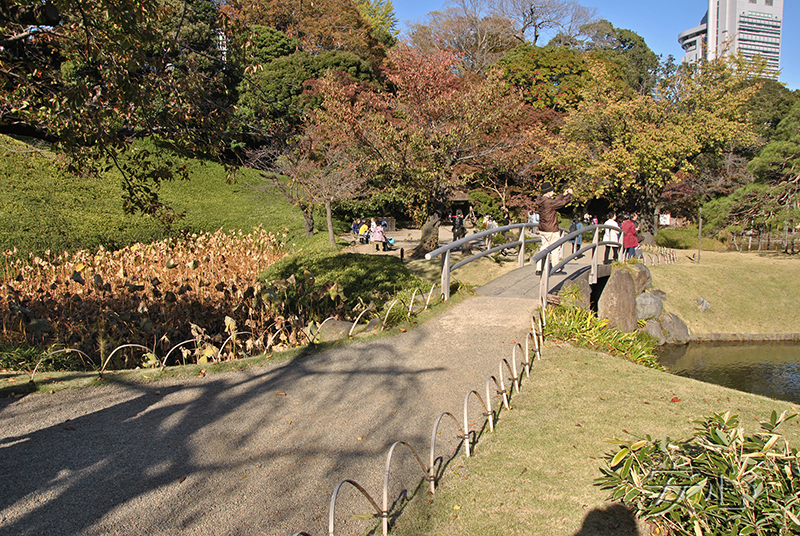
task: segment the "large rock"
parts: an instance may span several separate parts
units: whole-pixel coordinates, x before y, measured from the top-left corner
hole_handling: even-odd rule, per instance
[[[641,293],[636,298],[637,316],[639,320],[646,320],[659,317],[663,310],[663,303],[661,299],[650,293]]]
[[[591,306],[591,288],[589,284],[588,277],[581,277],[576,280],[569,286],[559,292],[561,300],[560,305],[568,307],[576,307],[589,311]],[[574,290],[577,285],[577,292]]]
[[[688,328],[684,322],[678,317],[671,313],[663,313],[658,319],[663,331],[667,344],[685,344],[689,342],[690,336]]]
[[[598,301],[598,317],[608,319],[610,327],[616,328],[624,332],[634,332],[637,328],[636,294],[633,277],[630,272],[624,269],[613,270]]]
[[[635,285],[635,291],[637,295],[641,294],[646,289],[652,285],[652,276],[650,270],[642,263],[637,263],[630,266]]]
[[[643,235],[643,239],[640,241],[640,245],[651,246],[657,246],[655,237],[651,234],[647,232],[642,232],[644,233],[640,233]]]
[[[350,330],[353,326],[352,322],[336,320],[331,319],[325,322],[319,327],[316,339],[318,341],[333,341],[348,338]],[[312,329],[312,338],[315,331]]]
[[[649,319],[641,330],[645,333],[649,335],[658,341],[658,346],[665,344],[666,340],[661,326],[659,322],[654,319]]]

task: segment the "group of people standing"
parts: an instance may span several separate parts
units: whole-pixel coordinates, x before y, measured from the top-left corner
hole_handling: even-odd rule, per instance
[[[541,187],[541,195],[534,200],[538,208],[538,227],[541,240],[541,248],[545,249],[560,238],[560,232],[558,224],[558,210],[570,203],[573,197],[573,188],[568,188],[561,194],[555,195],[553,184],[546,180]],[[623,233],[622,240],[623,253],[625,258],[641,258],[641,252],[638,235],[638,214],[622,214],[622,224],[617,224],[617,212],[611,212],[604,224],[619,227]],[[619,242],[620,232],[613,229],[605,229],[602,240],[606,242]],[[618,257],[619,246],[605,246],[605,263]],[[570,232],[578,230],[585,226],[576,215],[570,228]],[[551,262],[558,263],[562,257],[560,248],[551,255]],[[535,274],[540,275],[542,270],[542,261],[538,261]],[[584,218],[587,224],[591,222],[597,224],[597,219],[591,220],[587,213]],[[575,243],[577,247],[581,247],[582,241],[579,236]]]
[[[618,226],[623,233],[622,242],[623,254],[624,258],[639,258],[642,256],[638,236],[638,214],[621,214],[622,224],[617,223],[617,214],[613,212],[608,215],[608,219],[604,223],[608,225]],[[603,241],[619,242],[619,232],[612,229],[606,229],[603,236]],[[606,246],[606,254],[605,258],[606,262],[617,257],[619,247],[610,246]]]

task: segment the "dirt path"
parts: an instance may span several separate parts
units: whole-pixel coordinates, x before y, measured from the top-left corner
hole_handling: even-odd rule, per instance
[[[380,497],[385,456],[391,443],[401,439],[411,444],[425,460],[433,420],[444,410],[460,415],[464,397],[470,389],[482,389],[489,375],[497,374],[499,359],[510,356],[513,343],[524,341],[534,300],[471,297],[411,332],[316,353],[285,364],[186,380],[111,386],[0,400],[0,534],[5,535],[209,535],[286,535],[303,530],[315,535],[327,534],[328,500],[335,484],[346,477],[358,481],[375,497]],[[370,522],[354,518],[353,513],[370,513],[367,503],[348,488],[339,507],[337,534],[360,533]],[[420,481],[420,475],[411,456],[400,454],[392,474],[392,496]],[[453,426],[442,428],[443,455],[456,444]],[[481,408],[472,409],[479,423]]]

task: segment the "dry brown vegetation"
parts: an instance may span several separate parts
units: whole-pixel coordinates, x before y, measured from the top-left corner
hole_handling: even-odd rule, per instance
[[[234,358],[244,350],[259,350],[268,345],[270,334],[282,328],[281,319],[276,320],[262,296],[264,289],[257,276],[268,266],[285,255],[280,239],[260,228],[248,234],[217,232],[163,240],[148,245],[138,244],[113,252],[101,248],[94,252],[83,250],[70,254],[31,256],[27,259],[17,259],[14,250],[3,253],[4,282],[0,288],[1,344],[7,347],[33,347],[40,351],[74,347],[87,355],[71,352],[71,359],[80,361],[83,368],[101,368],[113,353],[107,368],[126,368],[159,365],[171,349],[181,342],[192,340],[171,354],[170,363]],[[239,337],[245,348],[233,341],[223,345],[234,332],[250,332]],[[135,344],[148,348],[131,347],[117,353],[113,350],[122,344]]]

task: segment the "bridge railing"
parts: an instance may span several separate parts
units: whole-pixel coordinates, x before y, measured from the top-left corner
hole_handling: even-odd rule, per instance
[[[525,244],[542,242],[540,237],[526,238],[525,230],[538,228],[538,224],[526,223],[518,223],[482,231],[455,241],[426,254],[426,260],[442,255],[441,286],[444,300],[449,300],[450,274],[457,269],[480,258],[508,248],[518,248],[518,267],[525,266]],[[617,246],[616,257],[621,261],[623,257],[622,238],[623,233],[618,226],[601,224],[584,227],[571,233],[561,228],[562,237],[532,257],[530,262],[535,263],[543,259],[543,269],[540,284],[540,298],[544,305],[549,288],[549,276],[563,269],[569,261],[587,252],[592,251],[592,267],[590,275],[590,283],[596,283],[599,246]],[[451,252],[455,249],[476,241],[484,239],[490,242],[491,236],[496,233],[505,233],[513,230],[519,230],[519,238],[515,241],[489,248],[451,265]],[[593,232],[593,241],[583,247],[567,256],[554,267],[550,269],[550,256],[567,242],[575,241],[586,232]],[[619,241],[600,241],[600,230],[610,229],[619,232]]]

